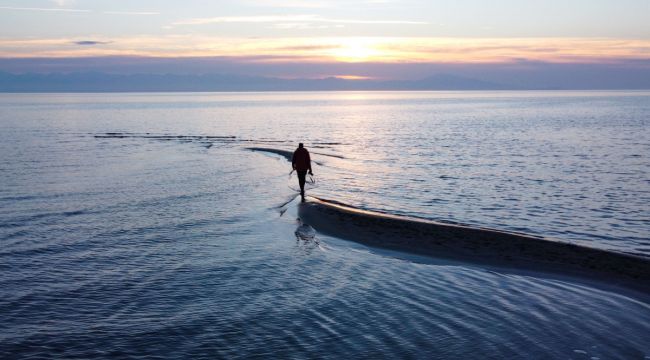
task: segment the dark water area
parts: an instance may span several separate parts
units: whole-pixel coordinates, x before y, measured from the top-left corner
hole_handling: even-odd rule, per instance
[[[645,92],[493,92],[437,93],[114,94],[0,95],[0,170],[0,358],[239,358],[262,357],[299,358],[638,358],[650,358],[650,302],[645,295],[564,278],[514,272],[380,250],[322,234],[296,219],[295,182],[283,154],[302,140],[313,153],[316,183],[308,192],[370,210],[548,236],[593,247],[645,256],[650,253],[648,206],[650,202],[650,94]],[[252,147],[279,150],[275,154],[248,150]]]

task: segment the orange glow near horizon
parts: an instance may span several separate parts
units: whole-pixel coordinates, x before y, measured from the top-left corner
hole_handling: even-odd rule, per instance
[[[98,39],[99,45],[83,46],[76,43],[85,39],[0,39],[0,57],[75,57],[98,56],[196,57],[220,56],[225,57],[239,57],[248,62],[334,62],[355,63],[359,62],[412,63],[432,62],[461,63],[508,62],[521,59],[534,61],[555,62],[594,62],[612,59],[650,59],[650,40],[605,39],[591,38],[401,38],[377,37],[297,38],[223,38],[193,36],[170,36],[166,37],[135,37],[111,39]]]
[[[376,78],[366,76],[354,75],[336,75],[332,77],[347,80],[371,80]]]

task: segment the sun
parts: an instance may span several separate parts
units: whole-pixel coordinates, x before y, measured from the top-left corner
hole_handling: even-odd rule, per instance
[[[381,56],[381,52],[373,45],[375,45],[373,41],[366,39],[342,39],[338,47],[334,48],[330,54],[335,60],[345,62],[361,62],[370,61]]]

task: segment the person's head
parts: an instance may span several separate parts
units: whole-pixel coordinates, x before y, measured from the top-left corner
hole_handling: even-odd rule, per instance
[[[299,143],[299,146],[297,147],[302,148],[304,147],[303,143]]]

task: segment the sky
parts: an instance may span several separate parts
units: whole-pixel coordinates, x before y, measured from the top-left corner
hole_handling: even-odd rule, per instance
[[[594,69],[618,69],[630,76],[637,68],[645,77],[650,67],[650,0],[348,0],[250,0],[228,1],[187,0],[181,1],[159,0],[120,1],[83,0],[0,0],[0,72],[46,72],[99,71],[123,73],[236,73],[289,78],[317,78],[335,76],[352,79],[414,79],[440,72],[453,72],[496,77],[497,73],[515,69],[533,70],[542,74],[557,68],[568,69],[590,67]]]

